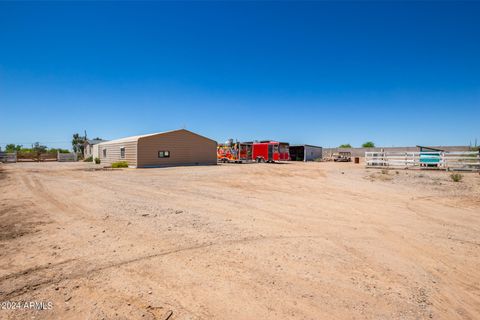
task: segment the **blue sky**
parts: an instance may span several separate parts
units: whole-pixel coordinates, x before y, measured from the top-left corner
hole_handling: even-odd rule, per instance
[[[183,127],[220,141],[231,137],[243,140],[271,138],[290,142],[334,146],[344,143],[359,145],[369,139],[382,146],[416,145],[454,145],[467,144],[480,137],[480,3],[467,2],[150,2],[0,2],[0,147],[9,142],[27,145],[39,141],[51,147],[68,147],[72,133],[87,130],[88,135],[110,139]]]

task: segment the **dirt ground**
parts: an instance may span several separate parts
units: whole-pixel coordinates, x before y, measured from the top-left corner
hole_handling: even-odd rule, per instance
[[[401,170],[385,172],[348,163],[228,164],[215,166],[147,169],[94,170],[95,165],[82,163],[18,163],[0,165],[0,319],[402,319],[480,319],[480,175],[464,173],[462,182],[453,182],[447,172]],[[52,304],[42,310],[22,307],[14,310],[6,302],[32,302]]]

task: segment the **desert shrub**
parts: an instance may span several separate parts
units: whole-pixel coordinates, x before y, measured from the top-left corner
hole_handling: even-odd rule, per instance
[[[95,164],[100,164],[101,160],[100,162],[100,159],[97,157],[96,156],[94,160]]]
[[[128,167],[128,163],[125,161],[120,161],[116,162],[113,162],[111,165],[112,168],[126,168]]]
[[[70,151],[66,149],[56,148],[50,148],[52,149],[48,149],[48,153],[70,153]]]
[[[86,158],[82,161],[87,162],[92,162],[93,161],[93,157],[91,156],[90,156]]]
[[[389,174],[389,170],[387,169],[383,169],[382,168],[381,173],[387,175]]]
[[[386,174],[385,174],[377,172],[369,174],[369,175],[365,178],[373,182],[376,181],[384,181],[384,182],[393,180],[393,176],[389,174],[388,175],[388,170]]]
[[[462,180],[463,176],[462,174],[458,173],[452,173],[450,176],[453,181],[456,182],[460,182]]]

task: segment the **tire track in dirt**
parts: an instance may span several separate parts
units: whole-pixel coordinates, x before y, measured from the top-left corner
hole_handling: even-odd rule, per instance
[[[315,192],[305,193],[304,202],[299,202],[299,216],[291,208],[281,209],[286,195],[278,192],[273,196],[263,192],[257,199],[237,202],[234,206],[247,204],[262,210],[254,211],[249,207],[232,217],[238,225],[222,223],[221,206],[230,201],[229,193],[235,189],[222,189],[220,193],[213,192],[214,184],[205,186],[203,178],[197,179],[194,185],[189,185],[190,179],[184,182],[170,181],[163,189],[155,179],[173,179],[172,175],[151,170],[152,178],[135,171],[95,174],[79,173],[71,176],[68,170],[57,175],[56,170],[36,171],[24,175],[34,175],[37,180],[26,177],[21,181],[38,190],[38,196],[31,192],[42,211],[51,210],[61,224],[68,222],[63,231],[49,230],[55,235],[64,237],[48,240],[71,239],[63,235],[81,226],[80,236],[93,236],[112,222],[113,228],[92,243],[104,246],[116,235],[123,237],[123,232],[128,233],[126,242],[136,240],[135,235],[148,229],[150,222],[164,221],[142,219],[127,230],[115,226],[116,216],[102,223],[102,213],[110,198],[117,194],[129,207],[124,210],[120,206],[113,211],[119,213],[119,217],[136,218],[132,211],[137,203],[133,197],[142,196],[137,202],[146,202],[145,210],[156,210],[162,207],[149,199],[155,198],[169,206],[178,204],[180,210],[184,206],[188,214],[199,211],[199,217],[217,225],[202,229],[203,225],[189,233],[187,229],[179,229],[175,234],[169,233],[173,243],[164,243],[162,238],[154,247],[148,244],[123,253],[99,255],[89,264],[85,261],[66,262],[63,266],[34,270],[27,271],[28,280],[19,273],[0,278],[0,285],[8,285],[9,294],[16,297],[37,288],[43,288],[38,294],[50,294],[48,286],[55,282],[70,285],[69,279],[86,277],[87,287],[93,286],[105,275],[116,272],[136,280],[137,269],[144,269],[145,277],[169,275],[175,279],[175,262],[186,263],[189,253],[200,257],[204,255],[223,264],[222,252],[231,250],[235,259],[237,250],[263,254],[264,248],[280,253],[295,251],[315,257],[314,262],[325,258],[323,253],[337,250],[336,259],[345,262],[345,268],[339,267],[337,279],[334,273],[331,281],[342,280],[349,272],[358,270],[366,274],[375,274],[379,277],[366,285],[377,284],[376,294],[382,294],[388,285],[398,286],[402,298],[388,297],[388,304],[401,304],[400,314],[404,318],[429,318],[417,309],[411,308],[403,303],[417,303],[415,298],[428,299],[433,303],[434,317],[473,318],[479,313],[475,304],[480,296],[476,293],[478,277],[472,267],[478,256],[474,247],[461,245],[446,239],[448,232],[461,234],[462,230],[469,230],[468,239],[479,240],[471,231],[476,229],[477,223],[467,224],[461,209],[451,210],[434,199],[411,202],[411,208],[407,207],[410,195],[421,196],[428,192],[390,194],[377,188],[362,192],[373,197],[367,199],[360,194],[342,194],[339,185],[324,192],[323,184],[311,182]],[[97,213],[78,211],[78,216],[62,217],[60,209],[41,193],[46,192],[56,201],[63,202],[70,209],[77,209],[76,204],[98,194],[100,201],[94,204],[86,203],[86,208],[97,208]],[[200,314],[203,306],[193,306],[186,302],[189,298],[181,295],[182,288],[174,288],[175,293],[166,297],[175,306],[183,304]],[[357,314],[360,309],[345,311],[345,318],[354,314],[367,317],[377,314],[375,309],[396,310],[371,300],[368,313]],[[317,238],[332,242],[332,248],[322,248],[331,244],[324,241],[281,241],[279,234],[293,234],[308,234],[300,237]],[[255,272],[255,263],[247,263],[239,270],[253,273],[257,276],[270,271],[268,260]],[[95,231],[89,231],[84,216],[89,213],[98,218],[90,220],[96,222]],[[317,219],[316,205],[324,201],[328,211],[319,210],[318,215],[326,219]],[[303,195],[292,190],[291,201],[301,201]],[[100,184],[103,177],[108,188],[98,189],[91,181]],[[80,260],[87,259],[86,250],[77,252]],[[285,300],[291,303],[295,299],[291,291]],[[82,248],[83,238],[71,242]],[[24,260],[26,267],[40,260]],[[156,271],[144,268],[148,265],[160,266]],[[259,244],[262,239],[272,239],[273,243]],[[228,247],[233,240],[239,243],[238,247]],[[195,272],[204,273],[202,266],[197,266]],[[100,295],[112,297],[111,290]],[[363,298],[359,297],[350,300],[357,303]],[[191,199],[198,199],[200,203],[189,203]],[[220,202],[215,206],[208,206],[209,202]],[[212,272],[206,272],[203,278],[212,276]],[[321,307],[316,306],[310,309],[318,312]],[[299,311],[300,317],[305,317],[306,312]],[[474,222],[475,218],[469,212],[468,217]],[[240,197],[249,194],[245,192],[239,192]],[[176,216],[161,216],[168,220]],[[302,285],[295,284],[295,288],[302,289]],[[345,223],[344,218],[350,218],[350,223]],[[285,217],[276,216],[277,211]],[[205,237],[203,231],[211,232]],[[85,191],[80,197],[75,194]],[[171,254],[178,254],[161,260]],[[118,300],[128,298],[127,294]],[[212,303],[218,307],[218,300]],[[431,276],[436,282],[430,283]],[[258,237],[262,233],[268,237]]]
[[[129,185],[129,194],[141,198],[147,197],[151,199],[158,200],[159,196],[167,198],[176,202],[176,206],[182,207],[182,197],[175,196],[179,194],[183,196],[199,198],[207,201],[224,202],[230,206],[232,205],[249,210],[249,212],[254,212],[261,211],[263,215],[255,218],[270,221],[277,226],[282,225],[290,229],[292,225],[296,226],[296,220],[300,218],[311,221],[313,225],[319,221],[323,222],[328,221],[330,226],[334,226],[340,228],[347,228],[351,227],[347,217],[338,217],[333,221],[331,216],[326,216],[322,214],[313,215],[294,213],[283,213],[277,210],[273,212],[269,210],[260,209],[254,204],[237,200],[231,197],[221,196],[207,192],[199,192],[196,190],[192,190],[176,187],[168,191],[164,191],[158,188],[147,188],[142,185],[138,185],[137,181],[133,181]],[[103,182],[97,180],[100,176],[88,174],[88,185],[92,186],[115,193],[120,192],[126,187],[120,182],[114,182],[110,181],[108,185]],[[86,183],[82,179],[86,179],[84,171],[76,170],[74,171],[67,171],[66,173],[70,174],[69,179],[73,176],[83,183]],[[351,202],[360,201],[365,202],[365,199],[359,199],[360,194],[355,192],[348,193]],[[368,224],[372,227],[379,228],[379,221],[374,222],[363,222],[363,224]],[[334,192],[338,190],[334,188],[328,188],[330,197],[333,197]],[[205,205],[199,204],[197,209],[204,209]],[[381,228],[388,228],[388,224],[382,224]],[[67,178],[61,175],[62,180]],[[101,174],[109,174],[102,171]],[[330,202],[334,199],[328,199]],[[359,214],[363,214],[359,210]]]
[[[282,219],[284,225],[288,227],[296,223],[293,221],[299,218],[307,219],[313,222],[322,221],[329,221],[332,226],[333,224],[332,218],[319,215],[315,216],[304,214],[297,214],[281,213],[277,211],[273,212],[269,210],[260,209],[255,205],[248,202],[243,202],[230,197],[224,197],[205,192],[201,192],[185,189],[170,189],[169,193],[156,188],[147,188],[133,184],[129,184],[129,194],[139,197],[148,197],[155,200],[159,199],[159,196],[163,196],[171,200],[174,198],[175,191],[178,191],[177,194],[186,195],[193,197],[198,197],[207,201],[224,202],[226,206],[236,206],[239,208],[248,209],[252,212],[262,211],[263,215],[261,219],[270,221],[276,224],[280,223],[279,219]],[[115,192],[124,189],[125,185],[117,183],[111,183],[107,186],[101,182],[91,179],[90,178],[89,184],[108,191]],[[336,218],[335,225],[339,227],[347,227],[349,226],[347,218],[340,219]],[[181,207],[182,199],[179,197],[175,197],[174,201]],[[206,207],[198,204],[198,208],[204,209]]]
[[[408,261],[411,257],[415,256],[420,259],[417,263],[427,274],[432,279],[423,284],[432,287],[426,297],[431,296],[431,303],[437,303],[436,308],[441,307],[441,303],[435,300],[434,293],[443,296],[450,300],[450,303],[454,302],[458,305],[462,305],[462,300],[460,295],[453,292],[443,293],[437,290],[435,286],[431,286],[430,281],[434,280],[442,279],[442,283],[452,288],[459,288],[459,290],[465,290],[464,294],[471,294],[480,290],[477,286],[472,286],[468,274],[457,274],[457,278],[445,278],[443,272],[436,267],[443,266],[443,270],[450,270],[456,263],[452,256],[444,252],[440,256],[438,251],[422,244],[411,240],[403,233],[387,227],[385,230],[379,230],[383,240],[397,247],[400,243],[404,249],[401,256]],[[357,258],[372,271],[375,271],[374,265],[378,265],[377,263],[353,247],[344,245],[339,241],[335,241],[339,247],[343,247],[348,252]],[[472,232],[472,228],[451,223],[438,218],[437,220],[440,224],[445,225],[462,228]],[[415,213],[421,218],[430,221],[435,218],[419,213],[411,207],[407,201],[406,207]],[[435,197],[420,197],[417,201],[429,200]],[[374,225],[381,225],[378,222]],[[475,298],[480,302],[479,297]],[[432,265],[435,267],[428,267]]]
[[[193,197],[197,197],[199,196],[206,200],[211,200],[216,202],[221,201],[225,201],[230,206],[235,204],[243,208],[248,208],[253,211],[258,210],[256,206],[233,199],[229,198],[218,197],[218,196],[206,193],[199,193],[184,189],[178,190],[170,190],[170,192],[166,192],[158,189],[150,189],[148,188],[135,186],[134,184],[129,184],[129,195],[133,195],[139,197],[146,197],[157,200],[160,195],[176,202],[178,206],[181,206],[182,199],[174,196],[175,192],[173,191],[179,191],[178,194],[184,195],[188,194]],[[100,182],[93,179],[89,181],[89,183],[107,191],[116,192],[123,189],[125,185],[111,183],[107,186]],[[293,217],[285,214],[273,213],[262,210],[262,212],[271,216],[270,221],[278,223],[278,219],[281,218],[286,222],[290,224]],[[203,206],[199,205],[198,208],[204,208]]]
[[[120,266],[124,264],[133,263],[137,261],[143,260],[159,256],[166,255],[162,253],[159,254],[155,254],[146,256],[115,264],[98,268],[98,272],[99,271],[113,267]],[[149,193],[153,197],[158,197],[158,192],[153,191],[149,190],[145,190],[135,190],[135,193],[138,193],[140,195],[145,196],[145,192]],[[180,250],[177,252],[183,251],[205,248],[213,245],[206,245],[208,246],[191,247],[184,249]],[[99,187],[106,189],[110,191],[116,191],[115,188],[107,187],[96,182],[94,184]],[[220,198],[206,195],[207,194],[202,194],[203,197],[213,198],[211,199],[219,200]],[[198,196],[198,193],[192,192],[188,192],[193,196]],[[364,257],[360,257],[357,253],[356,256],[365,262]],[[38,185],[39,183],[38,179],[35,178],[34,182]],[[221,198],[221,199],[225,201],[230,201],[227,199]],[[352,251],[346,250],[352,255]],[[173,251],[170,253],[176,253],[177,251]],[[217,246],[220,244],[212,244]],[[278,219],[277,215],[274,217]],[[337,244],[341,247],[343,245]],[[323,237],[317,237],[318,238],[325,238]],[[286,238],[285,236],[280,238]],[[237,243],[241,243],[239,240]],[[92,270],[93,273],[96,270]],[[254,206],[251,207],[254,208]]]
[[[437,249],[422,245],[409,239],[409,237],[402,237],[402,235],[392,232],[382,234],[383,240],[389,240],[393,243],[407,243],[408,247],[403,245],[403,249],[408,249],[402,255],[407,259],[416,255],[418,262],[416,263],[426,271],[429,276],[436,280],[441,279],[442,284],[452,288],[457,288],[465,291],[464,294],[470,294],[468,290],[479,291],[479,288],[471,285],[469,274],[461,273],[457,273],[455,278],[446,278],[443,273],[450,269],[457,264],[453,255],[443,252],[442,256]],[[432,290],[432,303],[436,303],[436,308],[441,308],[442,302],[433,297],[433,293],[450,300],[451,304],[453,300],[457,305],[463,305],[465,302],[458,293],[454,291],[444,292],[438,290],[438,287],[434,286]],[[466,230],[471,231],[468,227],[459,225],[444,221],[441,219],[436,219],[440,224],[462,228]],[[435,219],[426,215],[418,214],[422,218],[430,221]],[[420,197],[419,200],[430,199],[434,197],[429,196],[427,197]],[[443,271],[437,267],[442,265]],[[480,300],[477,295],[476,300],[480,302]],[[417,210],[409,209],[416,213]],[[407,208],[409,206],[407,202]]]
[[[129,218],[123,219],[118,216],[105,222],[109,216],[100,216],[84,208],[83,206],[65,198],[64,199],[65,202],[69,201],[72,204],[63,204],[53,196],[51,194],[36,175],[32,175],[28,177],[22,176],[25,182],[29,187],[32,193],[39,199],[39,204],[44,203],[51,204],[58,210],[62,212],[61,219],[65,219],[67,215],[70,216],[70,220],[77,223],[81,220],[85,220],[90,225],[95,225],[99,228],[103,225],[108,224],[103,228],[107,227],[112,230],[121,229],[123,230],[132,219],[139,218],[134,216]],[[155,235],[149,235],[149,233],[140,233],[131,232],[127,235],[123,235],[133,240],[132,244],[140,239],[144,242],[149,237],[153,243],[159,240]],[[89,186],[93,186],[114,192],[118,192],[119,191],[96,182],[92,184],[89,180]],[[139,197],[146,195],[138,192]],[[158,194],[156,197],[152,196],[153,199],[158,200]]]
[[[63,281],[84,278],[109,269],[116,268],[135,263],[147,260],[166,256],[181,253],[187,253],[193,251],[217,247],[224,247],[234,245],[249,243],[254,243],[262,241],[267,241],[287,239],[326,239],[322,236],[308,235],[301,235],[297,236],[281,236],[267,237],[247,238],[235,240],[230,240],[217,243],[207,243],[191,246],[155,253],[134,258],[124,260],[85,270],[73,272],[68,275],[62,274],[60,268],[54,272],[60,274],[54,278],[30,283],[14,289],[8,292],[3,295],[6,300],[15,298],[29,291],[29,289],[37,289],[51,285],[58,284]],[[65,261],[56,265],[48,266],[42,266],[21,271],[14,274],[5,276],[0,279],[0,283],[20,277],[25,273],[32,274],[38,271],[52,270],[58,267],[75,261],[79,261],[77,258],[70,261]]]
[[[7,280],[14,278],[26,276],[33,273],[40,271],[42,271],[55,268],[72,262],[78,260],[76,259],[69,259],[56,263],[52,263],[48,264],[25,269],[21,271],[13,273],[0,277],[0,283]]]
[[[478,232],[480,231],[474,229],[472,225],[467,225],[469,226],[457,224],[451,221],[434,216],[423,213],[418,208],[414,207],[416,203],[421,203],[425,201],[429,201],[431,202],[438,197],[428,196],[423,197],[413,197],[408,201],[404,202],[406,208],[413,213],[418,216],[426,220],[438,222],[436,223],[443,225],[447,225],[450,227],[455,227],[471,231]],[[459,209],[455,207],[451,208]]]
[[[225,206],[236,206],[239,208],[249,209],[250,212],[261,211],[263,214],[261,219],[271,221],[272,223],[279,224],[281,219],[286,227],[290,227],[299,218],[306,219],[315,223],[319,221],[329,221],[332,226],[334,225],[341,228],[350,227],[349,221],[347,216],[341,218],[337,217],[334,224],[331,216],[302,214],[295,212],[294,214],[268,210],[260,209],[254,204],[237,200],[233,197],[220,196],[207,191],[201,192],[194,190],[174,187],[174,189],[170,188],[168,192],[157,188],[147,188],[142,185],[138,185],[137,181],[133,181],[129,186],[129,194],[140,198],[145,197],[152,199],[158,200],[159,196],[167,198],[175,201],[177,206],[181,207],[182,201],[182,197],[175,196],[178,195],[200,198],[206,201],[225,202]],[[88,184],[112,192],[120,192],[125,188],[125,184],[110,181],[108,185],[98,180],[99,176],[89,176]],[[342,194],[347,194],[352,203],[373,199],[373,197],[366,197],[357,192],[351,192],[342,189]],[[338,191],[336,188],[328,187],[329,192],[322,192],[322,196],[331,196],[322,200],[335,202],[333,196]],[[85,172],[82,170],[69,171],[70,177],[72,173],[78,179],[85,179]],[[199,210],[206,206],[198,205]],[[288,193],[287,190],[282,190],[281,193]],[[103,174],[107,172],[100,171]],[[386,224],[381,227],[387,227]]]
[[[31,174],[27,176],[21,173],[20,177],[26,187],[35,197],[38,201],[35,205],[40,206],[44,204],[51,205],[56,209],[62,212],[62,219],[69,217],[70,220],[78,221],[79,219],[94,223],[105,220],[105,217],[102,217],[97,214],[93,214],[81,204],[77,203],[67,203],[69,202],[65,197],[63,202],[54,197],[45,187],[38,176]],[[128,221],[117,218],[116,219],[119,223],[121,222],[125,223]]]

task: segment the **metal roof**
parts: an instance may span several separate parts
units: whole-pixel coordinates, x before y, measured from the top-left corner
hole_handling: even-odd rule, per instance
[[[444,151],[444,150],[432,147],[423,146],[417,145],[416,147],[420,148],[421,149],[427,149],[433,151]]]
[[[149,134],[139,135],[121,138],[120,139],[110,140],[105,142],[99,143],[99,145],[103,145],[113,143],[121,143],[138,141],[141,138],[164,134],[180,131],[185,131],[202,137],[206,139],[213,140],[190,131],[185,129],[175,129],[177,130],[172,130],[168,131],[153,133]]]
[[[254,142],[257,143],[273,143],[286,144],[290,144],[287,142],[283,142],[275,140],[262,140],[258,142]]]
[[[301,144],[303,145],[290,145],[290,147],[308,147],[319,148],[323,148],[320,146],[318,146],[306,144]]]
[[[98,144],[103,142],[107,142],[109,140],[97,139],[87,139],[86,142],[87,143],[91,145],[93,145]]]

